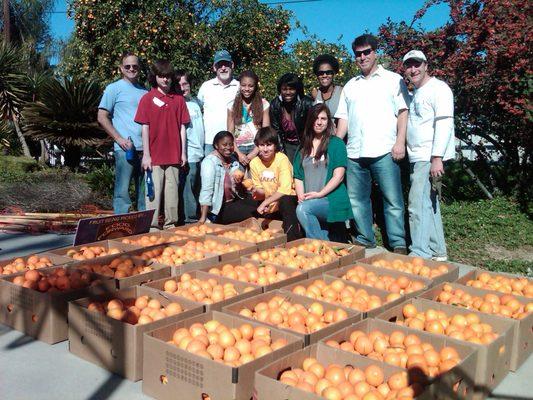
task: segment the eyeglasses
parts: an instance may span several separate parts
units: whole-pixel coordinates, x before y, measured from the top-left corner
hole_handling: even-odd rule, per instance
[[[217,69],[221,69],[219,68],[225,67],[230,68],[232,65],[232,63],[227,61],[221,61],[217,63],[216,62],[215,67]]]
[[[363,54],[366,56],[370,55],[373,51],[372,47],[367,49],[359,51],[355,51],[355,56],[356,58],[360,58]]]
[[[139,69],[139,65],[134,64],[130,65],[129,64],[127,65],[123,65],[124,69],[129,71],[130,69],[134,71],[140,70]]]
[[[322,71],[317,71],[316,75],[319,76],[325,75],[329,76],[333,76],[335,72],[334,70],[324,70]]]

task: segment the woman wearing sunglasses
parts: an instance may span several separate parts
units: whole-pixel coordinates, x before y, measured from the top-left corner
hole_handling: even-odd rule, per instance
[[[337,110],[341,94],[343,87],[334,83],[335,76],[339,71],[339,63],[337,59],[331,55],[327,54],[323,54],[315,58],[313,65],[313,72],[317,77],[319,85],[318,89],[316,92],[314,104],[325,103],[328,107],[333,117]]]

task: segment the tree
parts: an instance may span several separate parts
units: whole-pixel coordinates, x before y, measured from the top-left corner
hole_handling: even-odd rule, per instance
[[[430,73],[449,83],[455,95],[456,135],[461,139],[475,148],[479,159],[488,171],[492,188],[507,193],[529,191],[529,197],[533,193],[530,183],[532,178],[533,148],[530,95],[531,79],[532,40],[529,34],[531,26],[531,3],[527,0],[430,0],[417,12],[409,26],[406,22],[396,23],[389,21],[380,27],[379,34],[384,46],[384,53],[394,60],[396,70],[401,71],[401,58],[408,51],[415,48],[423,51],[429,59]],[[415,25],[430,7],[438,3],[447,3],[450,8],[450,20],[441,28],[428,32]],[[494,166],[486,149],[485,144],[492,145],[500,158]],[[473,140],[474,136],[482,137],[482,141],[477,143]]]

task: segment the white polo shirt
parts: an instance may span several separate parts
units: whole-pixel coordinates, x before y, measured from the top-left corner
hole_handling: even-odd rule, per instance
[[[239,89],[239,82],[234,79],[227,85],[223,85],[216,77],[212,79],[204,82],[200,87],[197,98],[203,104],[204,114],[205,144],[212,144],[214,136],[220,131],[227,130],[227,112],[228,104],[234,100]]]
[[[454,112],[453,93],[446,83],[432,76],[421,88],[415,90],[414,95],[410,103],[407,130],[407,149],[410,162],[425,161],[430,161],[431,156],[442,156],[444,161],[455,157],[455,145],[454,126],[453,122]],[[443,121],[442,129],[435,129],[437,121]]]
[[[397,117],[400,110],[408,108],[408,90],[401,76],[385,69],[380,64],[376,71],[366,79],[361,75],[354,77],[344,86],[335,117],[348,120],[348,134],[347,149],[348,157],[354,159],[364,157],[376,158],[390,152],[396,140],[397,134]]]

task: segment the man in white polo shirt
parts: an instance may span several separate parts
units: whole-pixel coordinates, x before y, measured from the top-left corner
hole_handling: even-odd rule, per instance
[[[335,117],[338,118],[337,136],[343,138],[348,132],[347,149],[348,156],[347,179],[347,188],[353,211],[357,233],[356,242],[369,248],[376,246],[373,224],[373,214],[371,200],[372,179],[378,184],[383,198],[384,216],[389,245],[397,253],[406,254],[406,246],[404,220],[404,203],[398,161],[405,157],[405,140],[407,117],[408,91],[401,76],[385,69],[377,63],[377,39],[371,35],[365,34],[356,38],[352,45],[357,64],[361,70],[361,74],[351,79],[344,87]]]
[[[204,153],[206,156],[214,150],[213,145],[213,138],[218,132],[227,130],[227,112],[228,104],[234,100],[239,89],[239,82],[233,78],[233,71],[234,65],[230,53],[226,50],[221,50],[215,53],[213,67],[216,77],[203,83],[198,92],[197,99],[202,103],[204,114],[203,113],[205,136]]]
[[[447,261],[447,255],[438,197],[435,186],[444,174],[444,161],[455,157],[454,114],[453,93],[446,83],[429,75],[428,70],[427,58],[421,51],[412,50],[404,56],[403,60],[406,76],[413,84],[415,88],[414,94],[410,104],[407,131],[407,147],[411,170],[410,176],[411,186],[409,193],[409,220],[412,242],[410,249],[410,254],[441,261]]]

